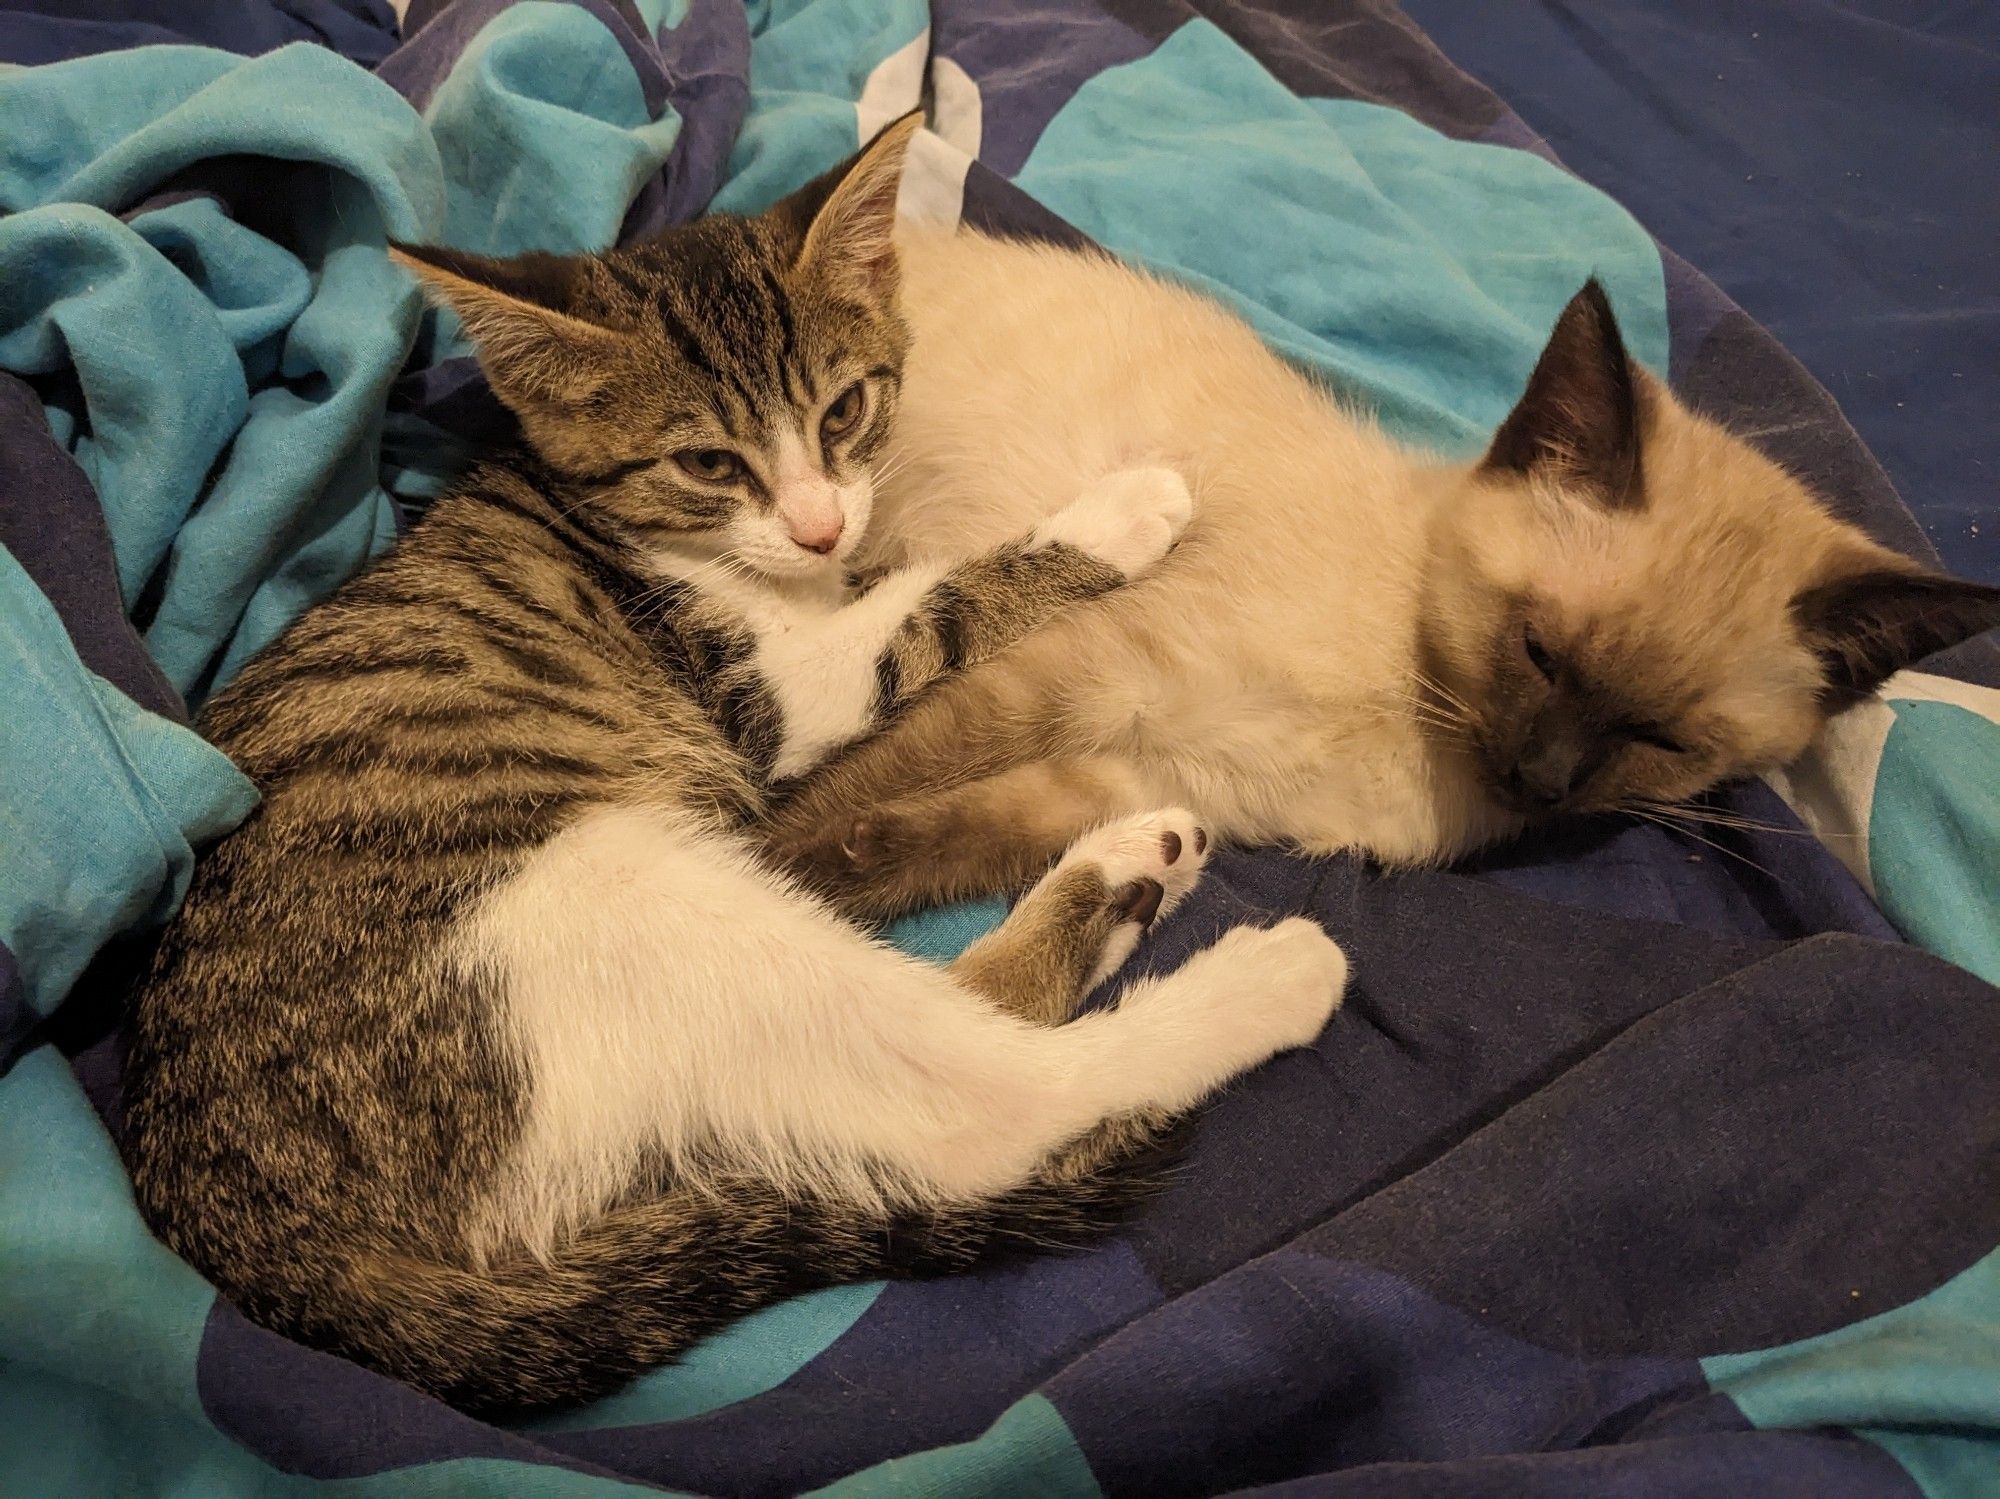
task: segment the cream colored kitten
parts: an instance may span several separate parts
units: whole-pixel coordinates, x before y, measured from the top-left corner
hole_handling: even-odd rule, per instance
[[[891,730],[818,777],[771,832],[775,852],[856,910],[880,914],[1023,881],[1083,829],[1119,813],[1167,802],[1193,805],[1224,838],[1415,864],[1452,859],[1547,815],[1685,800],[1721,781],[1787,763],[1804,749],[1828,714],[1911,661],[2000,621],[2000,592],[1927,574],[1826,513],[1800,484],[1739,439],[1691,413],[1625,353],[1608,303],[1594,282],[1564,312],[1527,391],[1481,463],[1449,466],[1400,446],[1265,348],[1249,327],[1211,300],[1095,254],[933,230],[900,231],[904,311],[914,333],[867,562],[953,561],[993,546],[1096,477],[1132,462],[1170,463],[1190,479],[1197,511],[1182,546],[1146,581],[1084,606],[940,691]]]

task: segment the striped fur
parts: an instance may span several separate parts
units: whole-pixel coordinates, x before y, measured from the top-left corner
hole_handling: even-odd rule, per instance
[[[701,224],[619,257],[491,263],[421,251],[407,258],[462,313],[528,441],[466,477],[389,556],[303,617],[210,703],[201,727],[263,790],[257,813],[204,857],[134,1002],[126,1145],[140,1207],[162,1238],[257,1320],[479,1411],[583,1399],[674,1355],[727,1320],[797,1289],[858,1277],[955,1269],[992,1248],[1064,1242],[1114,1217],[1144,1188],[1168,1123],[1233,1074],[1317,1033],[1342,986],[1340,952],[1308,923],[1233,933],[1174,976],[1133,985],[1116,1011],[1057,1024],[1199,872],[1207,835],[1178,809],[1128,819],[1085,836],[1002,928],[947,971],[883,948],[762,865],[742,829],[767,811],[775,784],[874,730],[1049,618],[1153,569],[1187,521],[1186,485],[1158,468],[1111,474],[1034,530],[956,565],[889,573],[857,599],[840,592],[841,565],[866,523],[871,435],[892,411],[899,343],[893,285],[879,262],[905,130],[762,220]],[[677,459],[688,441],[730,449],[743,471],[728,484],[703,482]],[[825,395],[867,349],[869,392],[829,425]],[[825,503],[837,506],[843,541],[825,549]]]

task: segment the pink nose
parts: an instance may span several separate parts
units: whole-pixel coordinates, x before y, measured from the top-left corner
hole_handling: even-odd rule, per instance
[[[793,524],[789,533],[797,545],[813,553],[823,555],[831,552],[837,544],[843,532],[842,518],[836,514],[825,519],[803,524]]]

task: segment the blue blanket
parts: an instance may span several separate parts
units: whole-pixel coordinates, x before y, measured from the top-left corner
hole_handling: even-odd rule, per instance
[[[881,122],[928,102],[903,208],[1011,233],[1091,238],[1230,300],[1277,348],[1363,399],[1412,442],[1467,453],[1517,392],[1556,308],[1590,270],[1605,277],[1639,356],[1813,481],[1836,508],[1919,557],[1927,542],[1826,394],[1756,325],[1607,198],[1567,174],[1502,102],[1453,68],[1386,0],[770,0],[416,0],[401,24],[367,0],[238,0],[230,27],[197,0],[46,3],[0,20],[0,71],[0,1018],[0,1490],[10,1494],[910,1493],[1468,1495],[1986,1495],[2000,1484],[2000,1006],[2000,781],[2000,651],[1980,641],[1896,679],[1783,778],[1729,794],[1700,838],[1618,822],[1573,827],[1448,873],[1384,877],[1354,863],[1233,854],[1138,954],[1136,971],[1170,966],[1238,920],[1310,912],[1350,948],[1357,986],[1319,1046],[1266,1066],[1206,1112],[1185,1174],[1135,1225],[1093,1249],[938,1282],[842,1287],[772,1308],[598,1405],[500,1430],[252,1326],[144,1231],[118,1159],[118,986],[180,894],[195,850],[247,814],[255,792],[186,727],[186,707],[371,556],[503,420],[449,325],[427,317],[381,251],[386,234],[494,251],[603,245],[716,208],[755,209],[846,154]],[[917,918],[894,935],[928,956],[951,954],[996,914],[979,905]]]
[[[1405,7],[1445,51],[1503,94],[1581,176],[1610,192],[1738,300],[1829,387],[1955,574],[2000,584],[2000,496],[1992,474],[1994,415],[2000,408],[2000,306],[1991,256],[2000,223],[2000,12],[1989,4],[1913,5],[1907,0],[1594,0],[1586,9],[1558,0],[1480,6],[1457,0],[1405,0]]]

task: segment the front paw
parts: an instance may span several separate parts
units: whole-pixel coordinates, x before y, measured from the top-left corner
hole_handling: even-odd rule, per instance
[[[1063,542],[1114,568],[1128,580],[1144,574],[1164,557],[1186,528],[1192,513],[1192,496],[1180,473],[1165,467],[1143,467],[1115,471],[1091,485],[1081,496],[1042,524],[1031,539],[1031,547]]]
[[[823,894],[836,895],[866,879],[883,875],[908,856],[911,843],[922,836],[922,830],[891,808],[868,815],[836,818],[809,826],[767,829],[763,834],[765,858]]]
[[[853,818],[806,824],[784,821],[754,829],[763,859],[823,895],[838,891],[858,873],[858,866],[849,849],[854,825]]]

